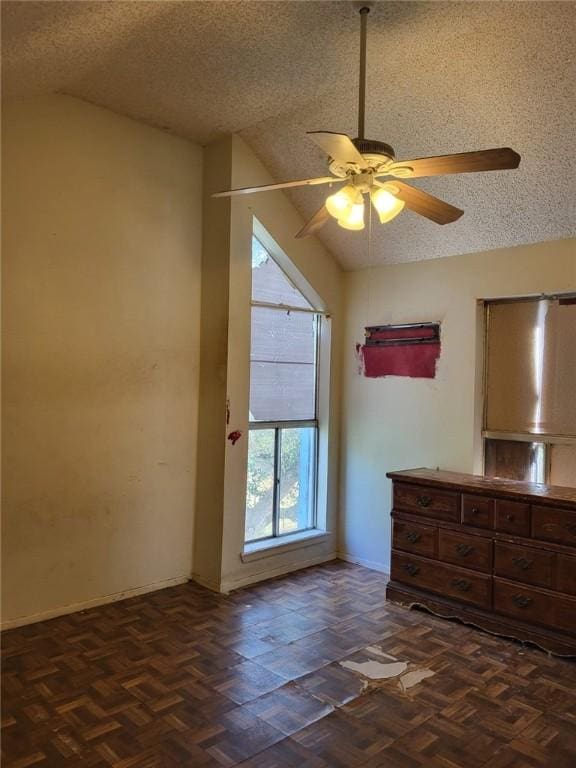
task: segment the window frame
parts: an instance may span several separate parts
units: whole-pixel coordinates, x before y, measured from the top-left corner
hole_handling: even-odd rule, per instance
[[[250,310],[255,307],[262,307],[280,312],[313,314],[314,320],[314,417],[309,419],[262,421],[248,421],[248,430],[274,430],[274,464],[272,526],[272,535],[250,539],[246,538],[246,529],[247,511],[245,511],[244,544],[250,545],[268,541],[277,541],[283,538],[303,534],[318,529],[319,450],[319,423],[318,412],[320,388],[320,345],[322,322],[325,312],[313,307],[309,300],[262,241],[259,235],[253,232],[253,236],[281,271],[286,279],[304,298],[311,305],[307,308],[284,304],[277,304],[255,300],[250,300]],[[281,455],[282,429],[314,428],[314,445],[312,457],[312,507],[310,517],[311,524],[305,528],[283,532],[280,531],[280,505]]]
[[[487,440],[495,440],[536,443],[543,446],[543,476],[530,482],[550,485],[552,462],[552,448],[556,445],[567,445],[576,446],[576,435],[555,435],[546,433],[514,432],[502,430],[487,430],[488,398],[488,348],[490,313],[490,306],[495,304],[566,299],[576,299],[576,294],[572,292],[568,292],[549,295],[545,294],[483,300],[484,341],[483,376],[482,428],[481,432],[482,444],[482,473],[486,474],[486,446]]]
[[[274,464],[272,526],[272,535],[251,539],[245,538],[244,543],[247,545],[265,541],[277,540],[289,536],[300,534],[317,529],[317,498],[318,476],[318,426],[316,420],[309,420],[305,422],[298,421],[268,422],[252,422],[248,425],[250,431],[259,429],[268,430],[274,429]],[[312,462],[313,479],[312,484],[312,496],[311,525],[306,527],[284,532],[280,532],[280,496],[279,492],[281,480],[281,433],[283,429],[297,429],[303,427],[314,428],[314,448]]]

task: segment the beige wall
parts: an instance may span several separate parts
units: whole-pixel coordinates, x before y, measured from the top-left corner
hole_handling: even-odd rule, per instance
[[[201,222],[201,148],[67,96],[54,96],[4,105],[3,257],[4,261],[3,459],[4,469],[3,550],[3,621],[56,612],[66,606],[89,603],[120,592],[183,579],[191,573],[195,481],[198,390]]]
[[[202,399],[199,440],[204,450],[199,454],[198,512],[196,520],[194,577],[201,583],[224,591],[283,572],[335,557],[337,532],[340,347],[342,315],[342,270],[314,237],[299,241],[293,237],[304,223],[285,194],[280,191],[229,200],[209,198],[212,191],[229,187],[271,183],[271,177],[248,146],[238,136],[222,139],[205,150],[205,169],[204,238],[202,298],[203,327],[211,326],[210,347],[203,348],[202,361]],[[329,534],[324,540],[285,552],[274,552],[262,560],[243,562],[248,431],[251,264],[251,244],[253,217],[257,218],[287,256],[322,304],[331,314],[332,335],[325,357],[331,369],[327,372],[321,431],[327,468],[322,500],[324,521]],[[226,434],[240,429],[244,436],[234,445],[227,441]],[[230,407],[230,423],[226,424],[226,401]]]
[[[479,470],[481,379],[482,340],[477,299],[576,290],[576,240],[572,239],[355,272],[346,274],[347,319],[344,347],[341,512],[341,552],[356,561],[388,570],[390,540],[390,486],[384,475],[387,471],[424,466],[468,472]],[[355,344],[362,341],[365,325],[441,320],[442,326],[442,351],[435,380],[392,377],[371,380],[360,376],[354,352]]]
[[[201,333],[199,440],[202,449],[198,454],[198,476],[194,544],[194,577],[196,581],[216,591],[220,589],[222,557],[224,490],[224,470],[226,435],[226,417],[231,223],[231,203],[229,199],[213,199],[211,193],[230,187],[232,161],[232,138],[228,136],[204,149]]]
[[[266,184],[271,177],[245,143],[233,136],[206,150],[204,243],[202,247],[202,151],[193,145],[69,97],[55,96],[4,105],[3,256],[4,265],[3,348],[3,622],[51,615],[123,594],[185,579],[192,571],[212,587],[226,589],[332,557],[337,549],[338,502],[340,486],[340,552],[347,557],[384,570],[388,567],[390,490],[385,471],[423,465],[470,471],[477,467],[480,347],[477,299],[576,289],[576,241],[568,240],[344,274],[316,239],[293,240],[303,222],[282,191],[224,202],[207,200],[211,186]],[[328,537],[318,543],[258,560],[242,561],[249,375],[250,234],[254,215],[266,228],[331,314],[330,381],[322,407],[327,476],[324,500]],[[359,375],[354,350],[368,324],[441,320],[443,347],[436,380],[366,379]],[[197,458],[202,268],[204,334],[200,439],[204,452]],[[234,447],[225,439],[231,429],[242,429],[245,435]],[[231,424],[226,424],[226,398],[230,400]],[[196,467],[203,477],[196,496]]]
[[[305,222],[282,191],[235,197],[232,207],[230,306],[230,320],[228,342],[228,393],[231,415],[230,429],[241,429],[245,436],[234,446],[226,442],[226,473],[224,507],[224,535],[222,559],[222,586],[225,590],[314,563],[332,559],[337,550],[337,520],[338,514],[340,361],[343,303],[343,272],[331,254],[325,250],[316,237],[297,240],[295,235]],[[331,316],[329,349],[324,349],[324,358],[329,365],[320,404],[320,440],[326,471],[320,481],[320,515],[329,534],[326,540],[287,552],[278,552],[262,560],[243,562],[241,556],[244,540],[249,382],[251,265],[251,241],[253,217],[257,219],[292,263],[311,291]],[[233,137],[232,186],[239,187],[270,183],[274,180],[248,146],[239,137]]]

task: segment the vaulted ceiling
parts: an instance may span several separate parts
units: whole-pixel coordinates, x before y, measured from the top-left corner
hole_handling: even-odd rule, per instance
[[[466,210],[460,221],[441,227],[408,211],[387,225],[374,224],[369,249],[367,232],[345,232],[332,221],[320,233],[321,240],[348,270],[372,264],[419,260],[576,235],[576,55],[576,2],[481,2],[371,2],[368,42],[367,136],[392,144],[399,160],[510,145],[523,156],[519,170],[419,179],[412,183]],[[42,2],[3,2],[3,97],[8,98],[55,92],[73,95],[203,144],[229,132],[239,132],[278,180],[326,174],[326,160],[305,135],[307,131],[328,130],[356,135],[358,56],[358,2],[215,0],[204,2]],[[326,197],[326,188],[314,187],[288,192],[303,216],[311,216]]]

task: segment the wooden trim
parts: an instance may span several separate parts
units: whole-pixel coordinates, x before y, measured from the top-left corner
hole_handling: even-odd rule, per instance
[[[0,625],[2,631],[43,621],[100,606],[120,601],[152,592],[183,584],[190,581],[191,576],[180,576],[127,590],[55,608],[29,615],[8,619]]]
[[[576,639],[562,633],[542,628],[535,629],[533,625],[525,623],[453,601],[446,598],[437,598],[413,588],[393,582],[389,582],[386,592],[387,599],[408,607],[421,607],[442,618],[455,619],[496,635],[534,644],[546,651],[562,657],[576,657]]]
[[[313,566],[333,561],[337,559],[336,552],[316,556],[303,561],[298,562],[294,561],[236,578],[224,578],[221,583],[220,588],[220,592],[226,594],[232,591],[246,586],[300,570]]]
[[[240,556],[243,563],[264,559],[276,556],[285,552],[300,549],[321,543],[329,539],[333,534],[330,532],[313,528],[304,530],[294,534],[286,534],[282,536],[271,537],[254,542],[247,543],[244,550]]]
[[[485,439],[500,440],[517,442],[540,443],[559,445],[572,445],[576,444],[576,435],[558,435],[549,433],[508,432],[501,430],[482,430],[482,437]]]
[[[337,559],[359,565],[371,570],[383,573],[389,576],[390,568],[383,563],[378,562],[365,559],[346,552],[336,552]]]
[[[502,480],[476,475],[445,471],[421,468],[410,470],[389,472],[385,476],[397,482],[421,485],[460,492],[464,489],[468,493],[521,501],[543,505],[552,505],[570,509],[576,509],[576,489],[535,483],[529,483],[510,480]]]

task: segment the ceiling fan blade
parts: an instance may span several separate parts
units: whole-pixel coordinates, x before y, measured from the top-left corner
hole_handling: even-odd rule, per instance
[[[366,164],[364,159],[351,140],[346,134],[342,134],[330,132],[308,132],[307,134],[329,157],[342,163],[352,163],[362,165]]]
[[[414,178],[439,175],[511,169],[517,168],[520,162],[520,155],[510,148],[499,148],[479,151],[396,162],[386,170],[386,174],[395,175],[395,170],[410,168],[411,172],[399,171],[398,176],[405,178]]]
[[[299,239],[306,237],[313,234],[323,226],[330,219],[330,215],[324,203],[322,206],[314,215],[296,235],[295,237]]]
[[[341,183],[348,179],[342,179],[332,176],[321,177],[297,180],[252,187],[241,188],[214,193],[213,192],[212,197],[228,197],[243,194],[249,194],[257,192],[309,185],[316,185],[332,183]]]
[[[407,208],[441,225],[455,221],[463,215],[464,211],[455,207],[424,191],[410,186],[398,180],[394,180],[393,184],[398,190],[395,194],[400,200],[404,201]]]

